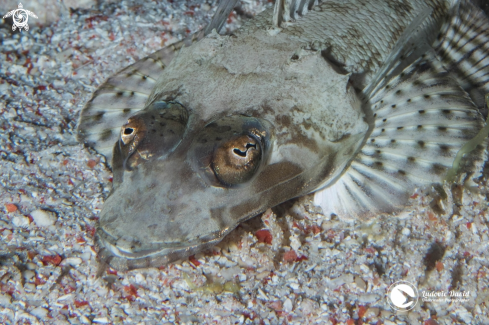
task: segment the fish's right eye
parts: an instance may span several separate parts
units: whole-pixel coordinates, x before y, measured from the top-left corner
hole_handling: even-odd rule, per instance
[[[232,138],[215,149],[212,157],[211,166],[217,179],[222,183],[230,186],[244,183],[252,178],[260,164],[262,154],[261,143],[256,139],[248,135],[242,135],[238,137]]]
[[[267,160],[270,152],[270,141],[273,127],[267,120],[239,115],[222,118],[206,125],[202,131],[197,135],[189,151],[189,160],[194,170],[200,174],[203,179],[213,186],[227,188],[239,187],[249,183],[258,174],[260,169]]]

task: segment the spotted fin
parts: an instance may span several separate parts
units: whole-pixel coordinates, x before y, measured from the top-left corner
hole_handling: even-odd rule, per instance
[[[440,67],[433,67],[434,57],[428,56],[416,61],[373,93],[366,104],[371,108],[372,119],[371,132],[365,139],[365,144],[341,177],[331,186],[315,193],[315,204],[322,206],[324,213],[333,213],[345,218],[364,218],[381,213],[392,213],[403,208],[415,188],[442,182],[453,164],[455,157],[464,144],[476,136],[483,125],[483,121],[477,108],[468,95],[446,71],[440,73]]]
[[[204,36],[204,32],[200,31],[185,39],[153,53],[122,70],[108,79],[93,95],[82,111],[78,125],[78,141],[85,142],[107,158],[107,163],[111,162],[113,146],[118,139],[121,126],[136,112],[144,108],[147,100],[158,79],[165,67],[172,59],[178,50],[199,40]]]
[[[485,13],[470,2],[466,0],[460,0],[452,9],[450,20],[445,22],[435,43],[434,48],[437,53],[440,60],[446,69],[456,76],[457,79],[462,86],[472,97],[479,107],[483,106],[485,93],[489,93],[489,20]]]

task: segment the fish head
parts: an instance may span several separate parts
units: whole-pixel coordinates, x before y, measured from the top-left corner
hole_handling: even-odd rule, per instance
[[[221,67],[231,59],[229,52],[220,61],[211,56],[212,64],[206,64],[205,60],[188,59],[178,70],[168,66],[168,76],[143,110],[130,117],[122,127],[113,151],[113,189],[101,211],[98,238],[111,260],[110,265],[118,269],[123,269],[162,265],[193,254],[217,243],[240,223],[276,205],[295,197],[307,194],[337,177],[354,156],[364,138],[367,127],[353,89],[348,85],[348,76],[340,76],[317,54],[306,55],[303,60],[288,60],[294,49],[286,48],[287,53],[283,57],[285,72],[275,69],[252,74],[231,73]],[[219,91],[212,91],[213,84],[197,81],[212,79],[203,74],[207,68],[207,75],[221,81]],[[283,73],[290,74],[292,78],[284,78]],[[179,60],[186,54],[183,50]]]
[[[310,192],[320,181],[333,175],[352,153],[338,147],[353,149],[360,137],[348,137],[330,148],[330,152],[322,160],[311,158],[312,168],[306,168],[291,159],[274,160],[279,152],[274,125],[268,120],[239,114],[220,118],[205,125],[197,132],[188,131],[188,111],[178,103],[159,103],[152,108],[134,116],[121,128],[120,140],[115,144],[113,160],[114,187],[101,212],[98,237],[111,255],[117,258],[110,264],[119,269],[126,269],[165,264],[197,252],[218,242],[241,222],[288,199]],[[288,148],[282,148],[281,155],[300,155],[303,148],[294,148],[289,144]]]

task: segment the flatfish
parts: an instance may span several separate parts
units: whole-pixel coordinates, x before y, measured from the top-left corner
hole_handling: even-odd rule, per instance
[[[225,1],[210,27],[184,41],[159,51],[133,64],[107,80],[94,94],[81,113],[77,137],[106,156],[113,171],[113,188],[103,207],[97,232],[102,257],[114,268],[123,269],[162,265],[196,253],[218,242],[241,222],[292,198],[314,193],[314,202],[327,214],[336,214],[341,218],[367,220],[377,214],[402,212],[415,188],[446,182],[466,183],[479,175],[485,152],[487,130],[480,110],[484,108],[484,95],[489,92],[489,21],[483,12],[468,0],[331,0],[322,2],[277,0],[274,8],[263,12],[229,36],[216,33],[233,4]]]

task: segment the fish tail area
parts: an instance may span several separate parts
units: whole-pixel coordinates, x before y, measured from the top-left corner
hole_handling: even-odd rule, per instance
[[[86,143],[105,156],[107,163],[111,162],[114,144],[118,140],[121,126],[126,123],[128,118],[138,111],[144,108],[150,94],[162,72],[178,50],[202,38],[205,32],[201,31],[181,41],[159,50],[129,66],[112,76],[98,88],[81,112],[78,124],[77,133],[77,141]]]
[[[483,11],[474,5],[468,0],[455,1],[455,3],[451,10],[449,17],[442,27],[436,41],[433,46],[439,58],[446,70],[454,74],[456,78],[462,86],[471,96],[479,107],[483,106],[485,93],[489,93],[489,19]]]
[[[370,107],[371,121],[370,133],[366,136],[364,145],[338,180],[331,186],[315,193],[315,204],[321,206],[325,214],[335,214],[344,219],[363,219],[384,213],[393,213],[404,208],[416,188],[444,182],[450,170],[455,170],[466,178],[473,177],[482,164],[486,138],[476,137],[484,125],[481,114],[467,93],[449,73],[445,71],[431,54],[427,54],[407,67],[398,75],[390,78],[382,87],[377,88],[364,105]],[[461,149],[472,139],[479,139],[475,145],[477,149],[465,155],[463,161],[454,166],[454,162]]]

